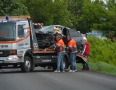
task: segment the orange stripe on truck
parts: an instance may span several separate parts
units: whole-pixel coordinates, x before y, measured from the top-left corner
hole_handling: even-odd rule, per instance
[[[0,44],[9,44],[16,43],[20,42],[24,40],[30,36],[30,34],[29,34],[24,38],[20,38],[19,40],[11,41],[0,41]]]

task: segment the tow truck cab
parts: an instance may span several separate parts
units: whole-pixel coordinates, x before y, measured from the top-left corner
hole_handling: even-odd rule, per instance
[[[30,51],[31,52],[30,38],[30,34],[29,23],[28,19],[27,20],[26,17],[27,16],[15,17],[17,16],[15,16],[9,17],[9,20],[6,20],[5,17],[0,17],[0,64],[1,68],[3,66],[13,65],[15,66],[19,64],[22,65],[20,64],[24,63],[24,60],[26,52]],[[28,15],[27,17],[28,18]]]

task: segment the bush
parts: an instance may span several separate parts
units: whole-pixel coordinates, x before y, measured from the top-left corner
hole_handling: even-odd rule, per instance
[[[95,62],[93,63],[100,62],[104,62],[115,66],[116,64],[116,49],[115,51],[116,46],[116,42],[112,42],[112,41],[108,39],[106,40],[102,40],[98,38],[92,37],[88,37],[88,40],[90,44],[90,49],[91,51],[90,55],[88,59],[89,59],[89,62]]]

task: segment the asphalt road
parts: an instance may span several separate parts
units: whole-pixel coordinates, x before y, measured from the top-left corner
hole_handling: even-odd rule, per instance
[[[38,68],[35,69],[34,72],[25,73],[21,73],[20,70],[21,69],[12,69],[8,70],[6,69],[4,70],[3,68],[3,72],[0,68],[0,90],[116,90],[116,77],[114,76],[106,75],[91,71],[86,71],[78,70],[77,72],[73,73],[68,72],[62,73],[55,73],[51,71],[53,70],[49,70],[38,67]]]

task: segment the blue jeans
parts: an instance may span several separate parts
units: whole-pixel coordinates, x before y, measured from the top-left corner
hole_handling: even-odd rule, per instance
[[[83,69],[89,69],[88,62],[87,60],[84,64],[83,62]]]
[[[71,66],[72,71],[73,70],[76,70],[76,53],[70,53]]]
[[[57,64],[57,71],[60,71],[60,67],[62,71],[64,71],[63,62],[64,54],[62,53],[58,53],[58,57]]]
[[[88,61],[87,61],[83,63],[83,69],[89,69]],[[88,58],[89,55],[84,55]]]

